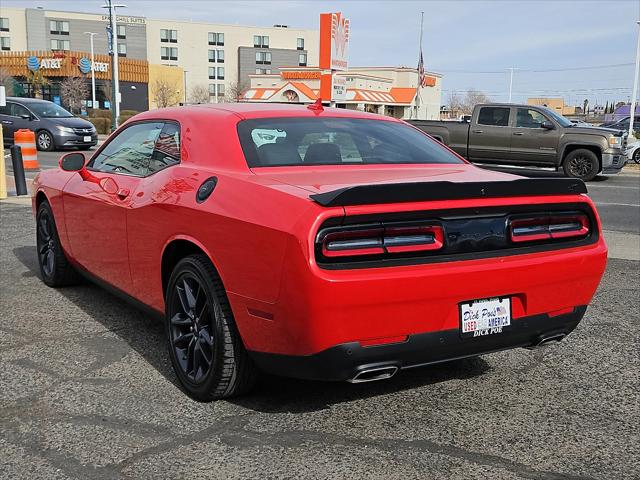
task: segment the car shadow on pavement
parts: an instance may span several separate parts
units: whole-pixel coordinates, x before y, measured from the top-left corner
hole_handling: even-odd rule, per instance
[[[467,379],[479,376],[490,370],[490,365],[482,358],[476,357],[400,372],[390,379],[377,382],[354,384],[339,382],[306,381],[264,374],[260,376],[257,387],[250,393],[230,400],[234,404],[251,410],[268,413],[284,412],[289,413],[301,413],[326,409],[331,405],[394,393],[449,381]],[[87,281],[77,286],[61,288],[56,290],[93,319],[124,341],[172,384],[180,388],[168,357],[162,321],[142,312],[122,299]],[[29,269],[22,276],[40,276],[35,246],[23,246],[12,250],[16,258]]]

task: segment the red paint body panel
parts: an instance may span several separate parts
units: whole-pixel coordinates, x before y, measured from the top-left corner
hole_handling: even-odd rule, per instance
[[[458,304],[463,301],[498,296],[512,296],[513,319],[589,304],[606,266],[607,248],[601,235],[596,243],[580,247],[492,258],[391,267],[325,271],[314,260],[314,239],[320,225],[328,218],[356,215],[492,206],[585,202],[596,209],[585,195],[458,200],[323,208],[309,199],[309,195],[361,184],[448,181],[456,182],[509,180],[520,177],[483,170],[467,163],[451,165],[367,165],[248,168],[237,136],[237,123],[245,118],[316,116],[311,110],[297,106],[239,104],[157,110],[136,115],[135,121],[169,119],[181,123],[181,163],[145,178],[108,174],[130,193],[125,199],[103,192],[97,184],[83,181],[78,174],[52,170],[42,172],[35,181],[35,188],[51,202],[64,250],[72,261],[158,311],[164,310],[161,264],[164,249],[174,240],[188,240],[208,254],[223,280],[239,330],[248,350],[295,355],[310,355],[340,343],[402,337],[413,334],[458,328]],[[203,181],[216,175],[218,183],[210,199],[198,205],[194,194]],[[353,111],[327,109],[320,115],[398,121]]]

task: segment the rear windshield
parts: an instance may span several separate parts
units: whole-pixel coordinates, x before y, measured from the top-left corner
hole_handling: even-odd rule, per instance
[[[241,121],[238,126],[238,134],[249,167],[264,167],[294,165],[380,164],[456,164],[463,163],[460,159],[421,132],[403,123],[379,120],[340,118],[267,118]]]

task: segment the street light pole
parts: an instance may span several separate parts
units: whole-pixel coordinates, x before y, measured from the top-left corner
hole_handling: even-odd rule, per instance
[[[109,9],[109,19],[111,35],[112,65],[112,129],[115,130],[118,126],[118,119],[120,112],[120,96],[119,85],[118,52],[117,43],[116,8],[124,8],[127,6],[122,4],[115,4],[110,0],[106,0],[107,4],[101,7]]]
[[[640,64],[640,30],[639,28],[637,38],[637,43],[635,65],[635,69],[634,82],[632,92],[632,96],[630,108],[630,112],[629,129],[628,135],[630,138],[633,134],[633,131],[635,115],[635,110],[636,106]],[[640,21],[636,21],[636,25],[640,26]]]
[[[183,85],[184,91],[184,104],[186,107],[187,103],[187,75],[188,71],[186,70],[184,70],[184,76],[183,74],[184,80],[184,87]]]
[[[91,68],[92,90],[92,108],[95,109],[96,107],[96,88],[95,79],[94,56],[94,37],[97,33],[89,32],[83,32],[90,36],[90,44],[91,64]]]
[[[513,80],[513,76],[515,68],[514,67],[510,67],[509,70],[510,70],[510,74],[509,91],[508,103],[511,103],[512,99],[512,92]]]

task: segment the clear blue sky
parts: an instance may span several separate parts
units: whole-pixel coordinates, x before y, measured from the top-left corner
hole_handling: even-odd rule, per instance
[[[480,0],[450,1],[298,1],[124,0],[129,14],[160,18],[269,26],[276,23],[305,28],[318,28],[318,13],[342,10],[351,20],[350,64],[355,65],[400,65],[413,66],[417,65],[420,12],[425,11],[423,51],[427,69],[444,74],[443,104],[451,92],[474,88],[484,91],[495,100],[506,100],[508,91],[508,67],[517,67],[514,77],[514,101],[520,101],[530,96],[563,96],[568,103],[579,104],[588,97],[591,105],[613,101],[627,100],[631,94],[634,61],[640,0],[590,0],[484,1]],[[1,0],[2,5],[81,11],[100,11],[101,0]],[[593,69],[581,68],[602,65],[609,67]]]

